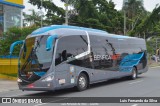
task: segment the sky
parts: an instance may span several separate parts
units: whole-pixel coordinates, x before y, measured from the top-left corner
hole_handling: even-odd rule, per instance
[[[144,6],[146,10],[152,12],[152,11],[155,7],[157,3],[158,4],[160,5],[160,0],[144,0]],[[27,10],[31,9],[35,9],[37,11],[41,11],[39,10],[38,10],[36,6],[33,6],[29,3],[27,2],[30,0],[24,0],[25,9],[23,11],[27,13],[31,13]],[[122,8],[123,0],[112,0],[115,4],[116,5],[115,9],[120,10]],[[58,6],[64,8],[64,4],[59,0],[51,0]],[[44,9],[43,12],[45,12]]]

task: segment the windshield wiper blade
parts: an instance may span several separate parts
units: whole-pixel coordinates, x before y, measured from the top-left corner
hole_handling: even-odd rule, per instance
[[[37,61],[36,56],[34,49],[33,48],[27,60],[23,66],[21,70],[24,70],[30,62],[34,61],[36,61],[34,62],[38,64],[38,68],[41,70],[42,69],[40,63]],[[31,62],[31,64],[32,64],[32,63]]]

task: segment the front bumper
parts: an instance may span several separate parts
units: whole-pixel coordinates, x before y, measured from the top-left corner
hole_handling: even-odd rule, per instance
[[[19,82],[18,85],[20,90],[24,90],[33,91],[54,91],[55,90],[55,86],[53,85],[55,85],[53,81],[47,82],[43,82],[40,80],[41,81],[37,81],[33,83],[29,84],[25,84],[25,85]]]

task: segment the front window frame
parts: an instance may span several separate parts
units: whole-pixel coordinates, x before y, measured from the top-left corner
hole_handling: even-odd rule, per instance
[[[21,70],[23,69],[20,68],[24,66],[19,66],[23,64],[21,62],[20,64],[21,58],[23,58],[24,48],[26,41],[27,40],[33,37],[30,37],[26,39],[25,40],[22,46],[21,47],[18,60],[18,77],[22,76],[20,77],[22,77],[23,74],[22,74],[25,69]],[[47,65],[50,67],[41,70],[40,71],[40,72],[45,70],[45,69],[49,69],[47,70],[48,72],[50,68],[51,68],[52,64],[54,57],[53,59],[54,55],[53,53],[55,52],[54,49],[55,51],[55,46],[53,46],[52,50],[48,51],[45,52],[51,52],[51,58],[50,56],[51,60],[49,63],[51,65]],[[47,39],[50,35],[40,35],[43,36],[49,36],[47,37],[46,38],[45,45],[46,45],[46,43]],[[34,40],[35,39],[33,46],[34,45],[35,46],[36,37],[41,37],[39,36],[35,36]],[[25,79],[21,78],[22,79],[26,82],[30,82],[26,80],[26,77]],[[54,43],[53,41],[54,44],[52,45],[55,45],[56,40],[56,38]],[[46,46],[45,47],[44,45],[44,50],[46,50]],[[25,71],[28,72],[30,71]],[[32,70],[31,68],[30,70]],[[33,72],[34,74],[34,71]]]

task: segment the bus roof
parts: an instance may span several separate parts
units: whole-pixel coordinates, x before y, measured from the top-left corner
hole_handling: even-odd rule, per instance
[[[129,38],[138,39],[136,37],[132,37],[121,35],[111,34],[105,31],[97,29],[88,28],[75,26],[61,25],[50,25],[52,26],[48,26],[40,28],[32,32],[29,37],[38,36],[46,33],[47,32],[59,29],[71,29],[80,30],[87,31],[93,33],[102,33],[98,35],[102,36],[106,36],[118,39],[125,39]]]
[[[53,30],[65,28],[66,29],[74,29],[88,31],[99,32],[104,33],[108,33],[106,31],[95,29],[88,28],[75,26],[61,25],[50,25],[52,26],[48,26],[40,28],[36,30],[31,33],[32,36],[39,34],[40,34]]]

